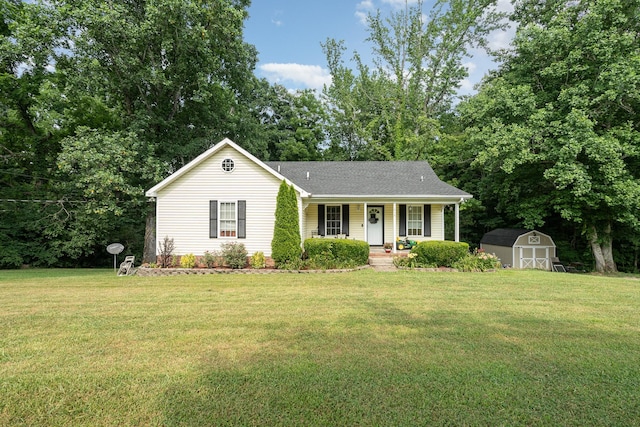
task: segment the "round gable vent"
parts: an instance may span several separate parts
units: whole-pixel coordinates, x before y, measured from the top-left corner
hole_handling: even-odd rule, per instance
[[[231,172],[234,170],[235,166],[233,159],[227,158],[223,160],[221,165],[224,172]]]

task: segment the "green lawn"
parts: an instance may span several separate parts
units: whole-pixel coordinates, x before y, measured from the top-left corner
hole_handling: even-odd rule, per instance
[[[503,271],[492,273],[357,272],[329,274],[222,275],[169,277],[115,277],[112,270],[32,270],[28,271],[0,271],[0,425],[56,426],[193,425],[370,426],[393,425],[620,425],[640,425],[640,280],[636,277],[606,277],[527,271]]]

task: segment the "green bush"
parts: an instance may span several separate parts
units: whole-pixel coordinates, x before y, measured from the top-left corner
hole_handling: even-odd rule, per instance
[[[243,243],[233,242],[226,242],[221,245],[221,255],[223,259],[225,265],[233,269],[240,269],[245,267],[247,263],[247,251]]]
[[[211,253],[213,252],[206,251],[204,254],[203,261],[207,268],[213,268],[217,265],[216,264],[220,265],[220,255],[216,252]]]
[[[342,239],[329,239],[313,238],[305,240],[304,245],[310,268],[338,268],[365,265],[368,263],[369,251],[369,244],[363,241]]]
[[[465,257],[469,254],[469,244],[462,242],[440,241],[422,241],[416,246],[412,248],[411,252],[417,254],[416,260],[416,264],[423,267],[429,267],[433,266],[440,267],[452,267],[458,261]]]
[[[297,198],[294,188],[282,181],[277,197],[275,215],[274,234],[271,244],[272,252],[271,256],[277,266],[294,261],[299,260],[302,253],[299,225]]]
[[[258,251],[253,254],[250,259],[250,264],[253,269],[260,269],[265,268],[266,264],[266,261],[264,253],[260,251]]]
[[[193,253],[189,253],[189,254],[182,255],[180,258],[180,266],[183,268],[194,268],[196,264],[196,258],[194,254]]]

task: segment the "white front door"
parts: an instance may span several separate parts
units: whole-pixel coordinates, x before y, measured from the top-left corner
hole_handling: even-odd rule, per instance
[[[369,244],[374,246],[379,245],[383,245],[384,241],[384,235],[383,231],[384,227],[384,223],[383,206],[369,206],[367,209],[367,241]]]

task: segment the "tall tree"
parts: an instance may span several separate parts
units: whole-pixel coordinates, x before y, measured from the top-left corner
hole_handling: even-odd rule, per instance
[[[356,74],[346,68],[342,59],[344,48],[343,43],[329,40],[323,45],[333,82],[324,92],[335,125],[331,133],[331,152],[340,153],[351,158],[422,159],[427,157],[429,144],[439,136],[438,116],[449,109],[461,81],[468,74],[463,61],[470,47],[484,46],[487,34],[499,27],[502,14],[495,12],[495,0],[440,0],[435,2],[426,20],[423,11],[423,2],[419,1],[412,5],[406,0],[404,8],[383,18],[379,12],[368,17],[368,41],[372,43],[373,66],[367,64],[355,53]]]
[[[637,72],[640,66],[640,0],[597,0],[540,2],[533,0],[518,1],[514,17],[520,24],[511,52],[503,54],[501,69],[485,81],[479,93],[462,108],[471,125],[467,130],[471,143],[480,148],[475,164],[484,170],[485,195],[495,200],[503,211],[530,227],[541,226],[552,214],[558,214],[567,221],[580,225],[591,247],[597,271],[617,271],[612,248],[617,228],[640,234],[640,122],[636,119],[640,108],[640,76]]]
[[[16,199],[15,194],[23,194],[24,203],[42,201],[25,222],[16,224],[28,209],[15,202],[2,202],[0,209],[10,211],[10,215],[0,215],[0,245],[6,247],[28,235],[32,241],[50,244],[57,255],[45,261],[90,254],[110,239],[130,232],[114,230],[110,223],[116,215],[124,225],[140,219],[140,210],[145,207],[143,191],[158,179],[157,171],[171,172],[224,136],[236,136],[237,122],[243,121],[241,99],[248,92],[256,57],[255,49],[243,41],[242,31],[249,0],[186,0],[133,1],[63,0],[28,2],[0,0],[1,26],[0,109],[3,113],[0,120],[0,160],[4,162],[0,178],[8,186],[1,199]],[[134,192],[93,194],[80,191],[92,169],[102,169],[112,180],[123,179],[122,188],[138,189]],[[118,157],[121,148],[139,161],[135,168]],[[31,256],[20,261],[13,252],[11,263],[31,262]],[[48,221],[67,214],[64,221]],[[103,164],[100,159],[121,164]]]

